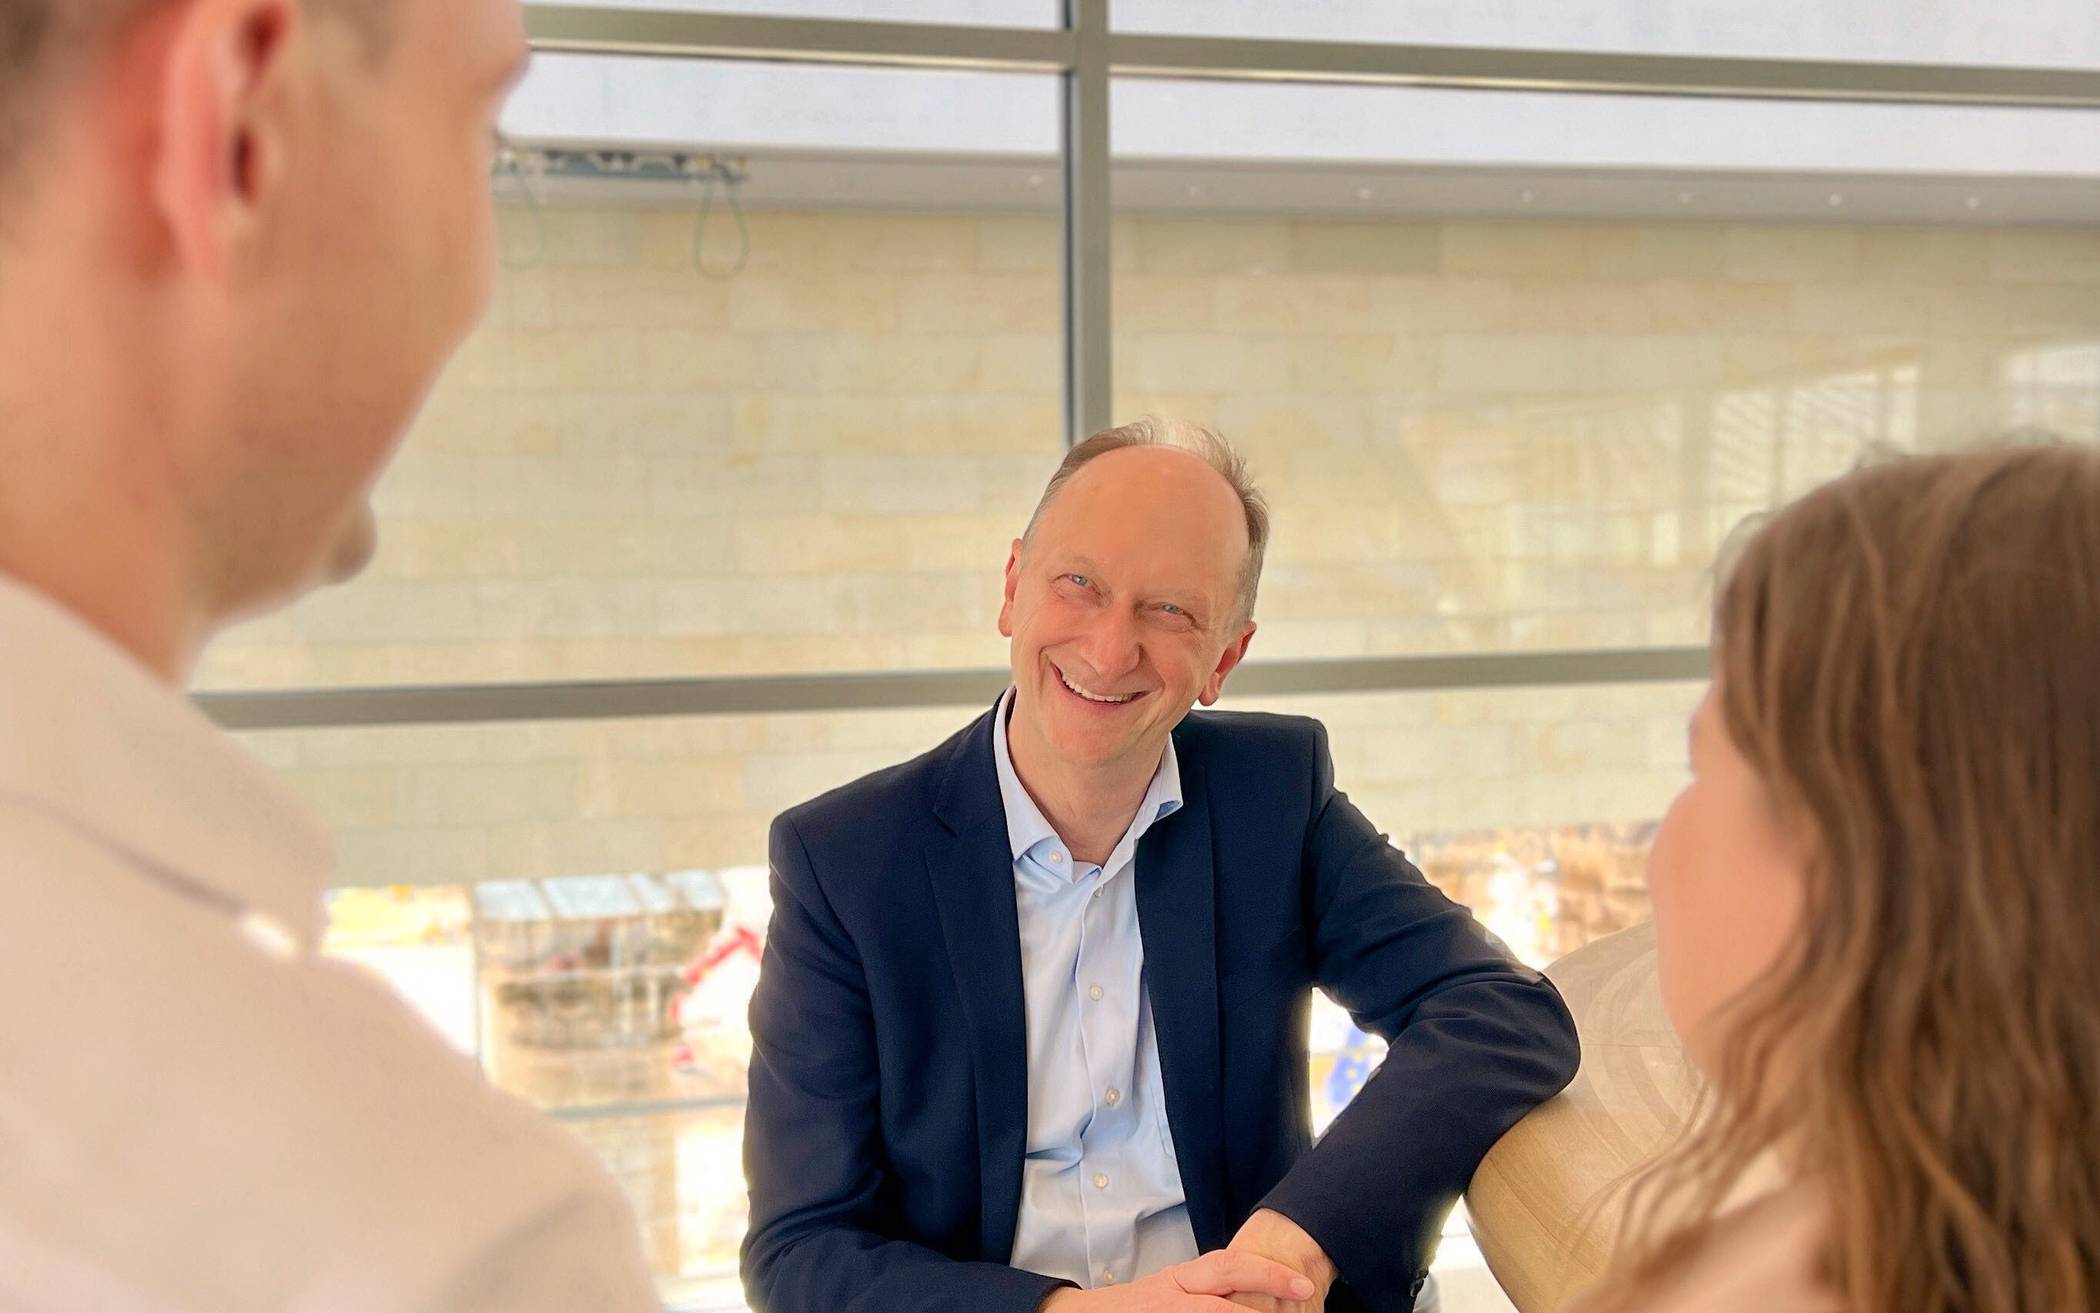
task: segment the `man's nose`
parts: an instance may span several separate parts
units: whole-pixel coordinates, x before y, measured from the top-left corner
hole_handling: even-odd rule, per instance
[[[1142,645],[1134,617],[1118,611],[1108,611],[1096,617],[1081,640],[1081,652],[1097,676],[1106,683],[1122,679],[1133,671],[1141,661]]]

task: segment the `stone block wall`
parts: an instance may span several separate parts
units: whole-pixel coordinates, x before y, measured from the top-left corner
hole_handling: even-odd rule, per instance
[[[1637,223],[1395,222],[1124,218],[1116,227],[1117,412],[1173,414],[1218,426],[1248,451],[1277,511],[1254,658],[1700,643],[1715,552],[1739,521],[1878,450],[1930,447],[2017,423],[2100,437],[2100,231]],[[505,212],[506,268],[490,319],[460,353],[379,494],[385,545],[365,579],[233,633],[210,653],[199,683],[217,689],[999,666],[998,568],[1060,452],[1058,232],[1048,219],[807,211],[752,215],[749,267],[723,280],[695,268],[691,212],[610,207]],[[762,860],[765,823],[783,805],[934,744],[975,708],[880,713],[272,734],[251,737],[342,833],[345,881],[425,883],[602,869],[738,865]],[[1660,814],[1681,771],[1681,723],[1697,690],[1672,687],[1297,699],[1333,726],[1341,782],[1402,839],[1650,821]],[[1588,859],[1554,849],[1564,874]]]

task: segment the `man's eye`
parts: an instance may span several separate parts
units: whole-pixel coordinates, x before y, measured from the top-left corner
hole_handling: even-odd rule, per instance
[[[1066,574],[1064,578],[1083,588],[1091,587],[1091,581],[1089,577],[1078,574]]]
[[[1170,615],[1187,618],[1188,613],[1181,608],[1172,604],[1162,604],[1161,610]]]

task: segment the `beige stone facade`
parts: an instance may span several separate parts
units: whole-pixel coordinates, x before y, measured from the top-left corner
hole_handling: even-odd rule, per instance
[[[337,831],[345,884],[424,884],[584,873],[730,867],[764,863],[767,825],[781,809],[934,746],[983,709],[955,707],[900,711],[268,732],[244,736]],[[1659,816],[1682,777],[1684,723],[1698,693],[1692,685],[1231,699],[1224,705],[1318,716],[1330,727],[1339,783],[1402,847],[1461,832],[1649,819]]]
[[[2019,422],[2100,436],[2100,231],[1720,225],[1136,219],[1117,224],[1117,412],[1162,412],[1216,425],[1248,449],[1278,511],[1255,658],[1700,643],[1712,559],[1733,525],[1875,450],[1939,445]],[[366,579],[231,635],[210,654],[200,683],[214,689],[999,666],[998,566],[1060,452],[1058,232],[1049,219],[829,212],[751,215],[749,267],[727,279],[697,271],[690,212],[609,208],[506,212],[507,267],[492,317],[461,353],[380,493],[386,544]],[[858,714],[253,735],[343,835],[346,880],[434,882],[592,870],[734,865],[762,860],[765,821],[782,806],[935,743],[974,708]],[[1342,781],[1401,836],[1653,819],[1674,787],[1692,690],[1675,686],[1294,699],[1333,725]]]

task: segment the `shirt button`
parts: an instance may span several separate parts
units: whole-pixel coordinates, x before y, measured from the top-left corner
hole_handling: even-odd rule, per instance
[[[1116,1275],[1112,1272],[1105,1271],[1102,1276],[1102,1283],[1105,1285],[1114,1285],[1117,1280]]]
[[[1053,865],[1062,864],[1064,860],[1064,855],[1061,851],[1053,850],[1049,855],[1049,860]]]
[[[1105,991],[1100,985],[1094,985],[1089,989],[1088,994],[1091,1001],[1097,1002],[1102,1001],[1105,996]]]
[[[1122,1096],[1120,1091],[1115,1088],[1111,1088],[1106,1091],[1105,1100],[1108,1106],[1113,1107],[1119,1105]]]
[[[1109,1179],[1106,1174],[1098,1173],[1092,1177],[1092,1183],[1096,1189],[1106,1189],[1109,1183]]]

